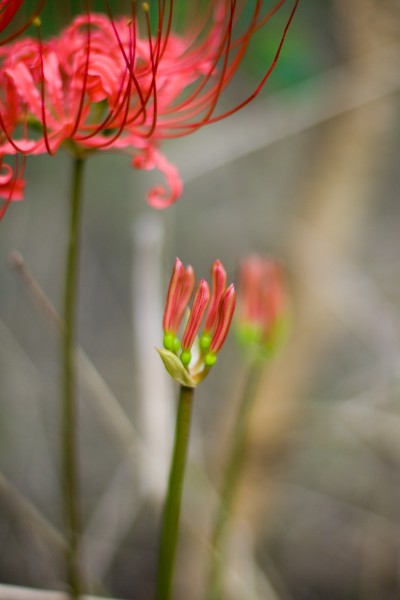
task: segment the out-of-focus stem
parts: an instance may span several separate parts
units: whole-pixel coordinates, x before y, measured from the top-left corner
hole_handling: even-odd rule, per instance
[[[256,362],[249,367],[236,421],[232,435],[232,443],[228,452],[227,462],[224,472],[219,503],[213,524],[211,535],[211,547],[209,573],[206,594],[206,600],[221,600],[223,593],[223,578],[224,550],[231,512],[244,459],[249,417],[256,395],[257,388],[261,372],[261,363]]]
[[[11,585],[0,584],[0,600],[67,600],[68,596],[64,592],[44,590],[42,589],[36,589]],[[104,600],[104,597],[83,595],[80,599],[84,600]],[[107,600],[117,600],[111,598]]]
[[[79,243],[82,206],[82,190],[84,159],[77,156],[74,160],[71,196],[69,233],[65,275],[65,285],[63,318],[64,326],[62,341],[62,422],[61,426],[62,444],[62,496],[67,545],[66,558],[66,565],[70,597],[77,600],[80,596],[82,583],[78,560],[80,536],[78,448],[77,439],[77,416],[75,352],[75,329],[79,256]]]
[[[181,386],[178,405],[174,446],[162,524],[156,596],[157,600],[170,600],[171,596],[175,558],[178,536],[180,511],[183,483],[190,429],[194,388]]]

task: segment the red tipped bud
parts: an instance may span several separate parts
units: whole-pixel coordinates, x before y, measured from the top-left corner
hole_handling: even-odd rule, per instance
[[[232,319],[236,303],[236,292],[232,283],[226,290],[221,298],[218,314],[218,322],[210,346],[210,353],[218,353],[226,339]]]
[[[208,284],[204,279],[201,279],[193,302],[192,308],[184,333],[182,340],[182,347],[183,351],[190,350],[193,344],[200,327],[205,312],[210,299],[210,292]]]
[[[173,330],[178,331],[182,321],[184,314],[193,292],[195,285],[195,274],[193,268],[189,265],[186,269],[182,279],[179,296],[175,311],[173,317],[172,322]]]
[[[171,277],[168,291],[163,320],[163,328],[164,332],[176,332],[176,328],[174,325],[175,316],[181,290],[183,279],[185,274],[185,270],[184,266],[180,260],[176,257],[174,268]]]
[[[218,316],[218,310],[222,294],[223,294],[226,288],[226,281],[227,277],[226,272],[219,259],[212,264],[211,270],[212,280],[212,294],[207,316],[204,328],[206,332],[212,333],[214,331],[217,324]]]
[[[163,320],[163,328],[164,332],[176,334],[180,327],[185,310],[192,294],[195,283],[195,277],[193,268],[189,265],[186,269],[177,257],[174,267],[171,278],[167,295],[166,305]]]

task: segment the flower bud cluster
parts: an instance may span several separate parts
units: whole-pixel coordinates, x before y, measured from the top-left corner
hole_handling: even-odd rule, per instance
[[[239,341],[251,358],[267,358],[274,354],[286,336],[288,321],[288,308],[281,267],[278,263],[270,259],[256,255],[253,255],[242,261],[240,268],[239,290],[238,301],[238,312],[236,322],[236,327]]]
[[[236,294],[233,284],[226,286],[226,273],[220,261],[216,260],[211,267],[212,286],[210,291],[209,285],[205,279],[201,279],[195,292],[190,312],[181,338],[179,334],[185,314],[196,284],[194,271],[191,266],[185,267],[177,257],[173,270],[169,286],[163,320],[164,337],[163,342],[164,350],[159,350],[160,354],[169,373],[177,380],[186,385],[194,386],[206,376],[209,370],[216,362],[218,353],[224,344],[233,316],[236,300]],[[192,349],[201,328],[204,319],[204,326],[199,343],[198,359],[194,360]]]

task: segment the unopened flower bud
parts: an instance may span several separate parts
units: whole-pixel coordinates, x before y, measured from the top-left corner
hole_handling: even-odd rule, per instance
[[[189,267],[185,269],[180,260],[176,259],[168,291],[163,323],[164,333],[163,345],[165,349],[157,349],[169,374],[177,381],[183,385],[193,387],[205,378],[210,369],[216,362],[218,353],[226,339],[235,306],[235,291],[232,284],[225,290],[226,280],[226,273],[220,261],[214,261],[211,270],[213,284],[212,295],[207,281],[201,279],[196,292],[181,343],[179,339],[179,330],[182,318],[192,292],[195,281],[193,269]],[[192,348],[198,335],[200,351],[197,360],[192,360]],[[211,302],[206,319],[207,328],[199,335],[200,328],[208,306],[210,302],[211,295]],[[177,352],[182,349],[179,358]]]
[[[226,290],[222,296],[220,301],[218,313],[218,320],[214,335],[213,335],[210,346],[210,351],[213,353],[217,353],[221,348],[224,343],[230,327],[236,303],[236,292],[232,283]]]

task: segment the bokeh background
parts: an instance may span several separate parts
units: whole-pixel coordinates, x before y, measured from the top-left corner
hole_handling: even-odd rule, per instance
[[[159,520],[173,429],[175,386],[168,381],[154,349],[161,341],[162,300],[175,256],[194,267],[198,276],[207,276],[211,262],[219,257],[235,282],[239,260],[253,251],[275,257],[284,263],[292,309],[293,331],[288,345],[276,360],[265,368],[251,424],[246,466],[234,515],[227,566],[226,600],[388,600],[400,597],[400,392],[399,193],[400,136],[399,113],[400,5],[397,0],[312,0],[301,2],[277,68],[257,100],[230,119],[204,129],[191,137],[164,144],[165,155],[179,166],[186,188],[178,204],[159,214],[145,204],[146,191],[159,175],[132,171],[127,156],[99,153],[87,163],[79,305],[81,486],[85,530],[84,559],[94,590],[108,590],[113,597],[137,600],[150,599],[154,586]],[[71,159],[60,152],[56,157],[28,157],[26,200],[10,207],[0,226],[0,579],[1,583],[52,589],[63,589],[59,556],[60,498],[58,479],[59,449],[59,337],[49,312],[16,267],[16,250],[34,279],[58,312],[61,304]],[[176,598],[203,599],[208,546],[207,536],[226,447],[246,367],[231,335],[216,367],[196,394],[191,455],[184,498],[183,525],[176,580]],[[223,103],[229,106],[253,89],[273,55],[283,21],[279,15],[256,39]],[[48,2],[42,19],[48,33],[69,15],[58,12],[62,3]]]

